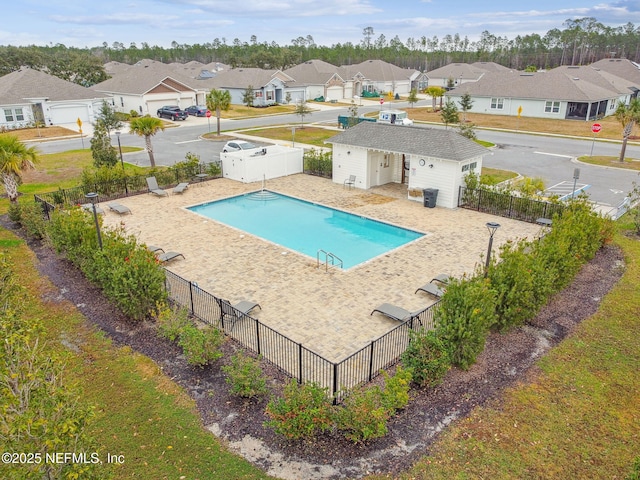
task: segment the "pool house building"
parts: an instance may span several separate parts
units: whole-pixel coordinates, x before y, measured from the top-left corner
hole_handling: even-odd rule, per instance
[[[407,185],[407,199],[422,202],[424,189],[436,191],[435,207],[457,208],[459,187],[464,185],[464,176],[473,171],[480,173],[483,156],[489,153],[487,149],[468,139],[453,130],[407,126],[388,125],[368,122],[362,122],[327,140],[333,145],[333,182],[343,184],[355,175],[353,187],[365,189],[393,182]]]

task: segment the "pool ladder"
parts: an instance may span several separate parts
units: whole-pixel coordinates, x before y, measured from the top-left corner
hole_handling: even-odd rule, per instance
[[[330,262],[332,267],[338,266],[343,269],[343,261],[338,257],[332,253],[321,249],[317,250],[317,268],[320,269],[320,258],[323,253],[324,255],[324,259],[325,271],[327,273]]]

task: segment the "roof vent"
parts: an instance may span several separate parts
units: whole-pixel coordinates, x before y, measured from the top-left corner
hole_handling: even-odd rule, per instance
[[[573,79],[574,81],[578,81],[580,79],[578,77],[574,77]]]

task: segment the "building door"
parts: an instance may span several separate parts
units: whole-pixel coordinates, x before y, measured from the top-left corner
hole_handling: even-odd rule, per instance
[[[402,171],[401,178],[401,183],[406,184],[410,183],[409,182],[409,167],[410,167],[409,163],[410,163],[405,154],[402,154],[402,158],[401,167]]]

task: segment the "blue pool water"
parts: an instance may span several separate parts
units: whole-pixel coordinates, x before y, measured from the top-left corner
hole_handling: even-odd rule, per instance
[[[283,195],[268,191],[247,194],[190,207],[189,210],[236,228],[316,259],[320,249],[333,254],[341,259],[345,270],[419,238],[424,234]],[[324,263],[324,254],[320,261]]]

